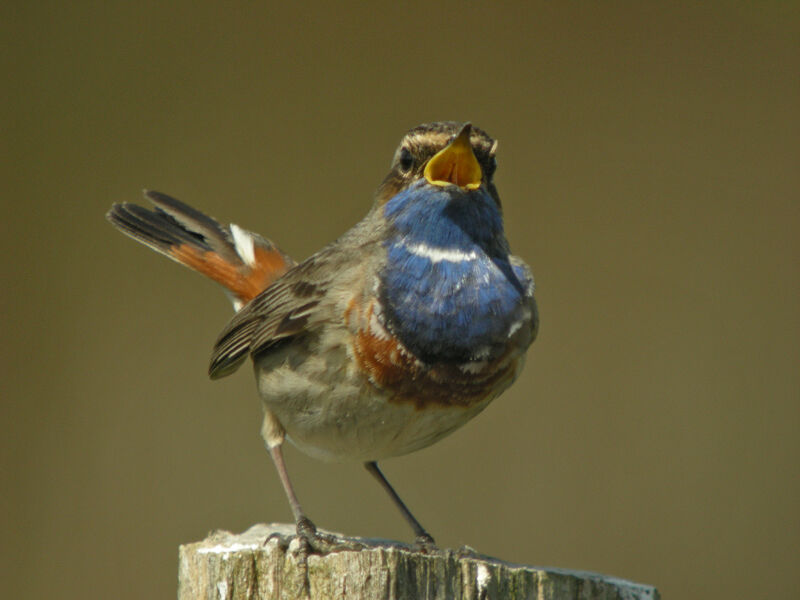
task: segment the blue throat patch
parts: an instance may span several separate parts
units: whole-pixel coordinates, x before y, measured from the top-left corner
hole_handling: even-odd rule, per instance
[[[463,363],[475,360],[492,360],[506,351],[510,326],[522,317],[527,301],[525,293],[529,282],[526,270],[511,266],[499,208],[489,194],[482,190],[466,191],[453,187],[436,187],[420,180],[388,201],[382,209],[391,229],[384,245],[387,249],[388,263],[380,275],[383,316],[387,328],[417,357],[427,363]]]

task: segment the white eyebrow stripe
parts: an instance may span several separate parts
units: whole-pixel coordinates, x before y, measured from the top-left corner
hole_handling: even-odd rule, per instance
[[[402,244],[404,248],[414,255],[429,259],[432,263],[442,262],[442,261],[455,263],[475,260],[479,257],[479,253],[474,250],[466,252],[456,249],[444,248],[429,246],[423,243],[409,244],[404,241]]]
[[[245,230],[234,224],[230,224],[230,229],[233,239],[235,249],[244,262],[249,266],[254,266],[256,262],[254,250],[254,241],[252,235]]]

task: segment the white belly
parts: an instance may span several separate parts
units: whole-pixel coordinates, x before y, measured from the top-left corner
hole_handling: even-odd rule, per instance
[[[265,409],[275,417],[293,443],[306,454],[324,461],[371,461],[409,453],[434,443],[464,424],[487,406],[491,398],[468,407],[435,405],[426,405],[421,411],[413,403],[392,401],[352,368],[353,361],[347,359],[347,350],[341,345],[321,353],[309,353],[300,349],[283,356],[279,364],[262,362],[256,366],[256,375]]]

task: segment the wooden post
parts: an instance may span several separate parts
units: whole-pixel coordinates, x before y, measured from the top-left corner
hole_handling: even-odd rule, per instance
[[[324,556],[310,555],[305,570],[298,555],[293,526],[278,524],[254,526],[244,533],[216,532],[203,541],[181,546],[179,553],[179,600],[293,600],[298,598],[364,600],[502,599],[561,600],[659,600],[658,591],[653,587],[593,573],[517,565],[467,552],[444,550],[431,554],[420,553],[405,545],[394,542],[349,538],[365,545],[364,550],[334,552]]]

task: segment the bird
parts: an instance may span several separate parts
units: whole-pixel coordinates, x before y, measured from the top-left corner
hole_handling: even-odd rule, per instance
[[[111,224],[135,240],[221,284],[237,311],[214,343],[208,371],[212,380],[230,375],[251,357],[264,412],[261,433],[292,510],[298,538],[308,551],[324,552],[336,546],[305,514],[291,483],[282,451],[286,439],[308,456],[330,462],[359,461],[377,479],[413,530],[418,548],[435,548],[435,540],[417,520],[378,467],[378,461],[414,452],[438,441],[468,422],[513,383],[522,369],[527,349],[536,337],[539,322],[532,271],[522,259],[512,255],[504,231],[501,203],[495,183],[497,141],[469,122],[441,121],[415,126],[404,135],[366,216],[340,237],[299,264],[268,239],[234,224],[227,225],[163,193],[144,190],[153,208],[127,202],[114,204],[106,215]]]

